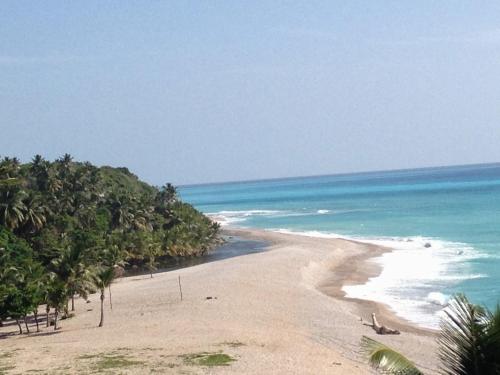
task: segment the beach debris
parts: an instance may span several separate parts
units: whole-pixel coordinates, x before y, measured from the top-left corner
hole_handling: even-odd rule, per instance
[[[206,300],[217,299],[217,297],[208,296],[207,295]]]
[[[380,325],[376,317],[376,313],[372,313],[372,327],[378,335],[379,334],[383,335],[386,334],[390,334],[399,335],[400,331],[386,327],[387,326]]]
[[[182,302],[183,299],[182,289],[181,282],[181,278],[179,274],[178,279],[178,281],[180,293],[180,298]]]
[[[426,248],[430,248],[432,246],[431,243],[428,242],[424,244],[425,249]]]

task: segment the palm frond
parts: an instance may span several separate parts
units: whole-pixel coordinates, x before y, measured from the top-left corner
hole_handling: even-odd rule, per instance
[[[0,179],[0,186],[14,186],[19,184],[20,183],[19,179],[15,178],[7,178],[3,179]]]
[[[489,312],[482,307],[470,303],[464,295],[457,295],[450,303],[449,307],[445,311],[446,316],[441,323],[441,333],[439,339],[439,354],[442,364],[442,370],[444,374],[455,375],[479,375],[486,374],[485,370],[488,368],[485,359],[485,341],[487,333],[488,321]]]
[[[414,363],[401,354],[381,343],[365,336],[363,336],[361,343],[361,347],[363,351],[368,357],[370,365],[389,374],[408,375],[422,375],[422,372],[416,367]]]

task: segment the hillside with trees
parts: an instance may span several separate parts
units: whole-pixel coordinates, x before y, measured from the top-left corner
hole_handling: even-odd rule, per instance
[[[5,158],[0,161],[0,322],[8,318],[16,320],[21,334],[23,320],[27,331],[26,316],[33,314],[38,328],[38,310],[40,305],[46,305],[46,325],[53,324],[56,329],[59,317],[68,315],[76,295],[85,298],[89,293],[100,292],[102,304],[105,288],[109,289],[114,278],[130,268],[148,269],[151,274],[162,259],[173,257],[193,257],[205,254],[219,243],[219,226],[178,197],[175,187],[170,184],[157,188],[141,181],[126,168],[97,167],[89,163],[75,162],[69,154],[53,162],[48,161],[37,154],[30,163],[22,164],[15,158]],[[49,311],[53,312],[52,324],[49,321]]]

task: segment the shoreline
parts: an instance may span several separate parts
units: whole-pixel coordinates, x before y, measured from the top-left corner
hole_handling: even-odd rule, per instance
[[[225,234],[263,239],[270,244],[268,250],[157,274],[152,279],[148,275],[119,278],[113,285],[113,310],[105,300],[105,325],[98,329],[100,306],[99,293],[89,296],[89,304],[79,297],[75,302],[76,316],[61,322],[61,329],[57,331],[43,327],[40,334],[15,335],[16,328],[12,323],[0,328],[0,348],[10,353],[9,364],[14,368],[8,374],[35,372],[90,373],[106,356],[121,355],[128,360],[128,368],[118,370],[128,374],[142,374],[153,368],[161,373],[226,374],[350,374],[354,375],[374,373],[359,350],[362,336],[371,337],[403,353],[427,373],[434,374],[438,366],[435,336],[431,333],[402,324],[399,335],[377,335],[372,328],[362,324],[370,319],[374,308],[378,308],[380,323],[398,328],[390,314],[384,315],[379,305],[356,301],[341,296],[340,282],[357,281],[377,272],[377,266],[364,260],[374,255],[372,251],[388,251],[372,245],[345,240],[317,238],[258,230],[230,228],[225,227]],[[207,368],[194,365],[185,359],[200,353],[224,353],[234,359],[229,366]],[[180,280],[182,284],[183,300],[179,294]]]
[[[349,255],[338,264],[336,264],[329,270],[329,274],[316,287],[319,291],[332,298],[352,303],[355,305],[364,321],[371,323],[371,313],[376,313],[378,319],[388,326],[403,331],[433,336],[437,333],[437,331],[417,324],[397,315],[390,306],[376,301],[347,297],[345,292],[342,288],[345,286],[364,284],[371,278],[380,275],[383,266],[372,261],[386,253],[394,251],[394,249],[364,242],[348,239],[339,238],[333,240],[349,242],[366,249],[359,254]],[[284,233],[270,231],[258,229],[244,228],[226,226],[222,228],[222,233],[255,240],[266,240],[271,244],[268,248],[281,244],[275,237],[266,235],[268,233],[273,233],[295,236],[300,236],[300,234]]]

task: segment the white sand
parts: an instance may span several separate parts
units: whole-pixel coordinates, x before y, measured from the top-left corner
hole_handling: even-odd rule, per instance
[[[395,318],[387,309],[374,303],[348,300],[341,297],[340,286],[344,283],[361,282],[377,271],[377,267],[366,259],[369,254],[377,254],[384,250],[373,246],[342,240],[322,239],[252,230],[230,230],[231,234],[271,241],[274,245],[267,251],[154,275],[154,279],[144,276],[120,279],[113,286],[113,308],[111,312],[106,299],[105,324],[103,328],[96,328],[99,321],[99,295],[92,295],[90,304],[77,300],[75,317],[61,322],[62,329],[56,333],[44,327],[41,334],[23,335],[5,335],[18,330],[14,322],[0,329],[0,367],[13,366],[7,373],[19,374],[34,370],[52,374],[81,374],[99,370],[98,362],[105,355],[123,355],[129,359],[143,362],[120,368],[109,368],[107,373],[262,374],[364,374],[373,372],[359,354],[359,341],[364,334],[395,347],[418,363],[420,367],[430,373],[436,368],[435,339],[432,332],[417,329]],[[181,356],[187,354],[220,351],[237,359],[227,367],[206,367],[190,364]],[[359,319],[369,320],[371,311],[377,311],[382,322],[400,329],[403,333],[398,336],[377,336],[370,327],[364,326]],[[177,278],[181,275],[184,299],[180,302]],[[207,300],[208,295],[217,299]]]

